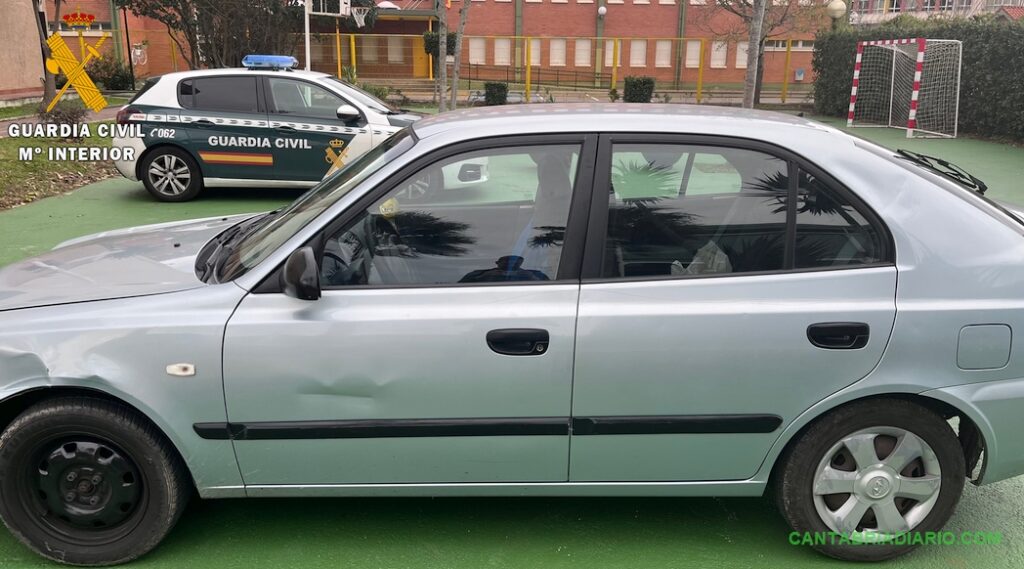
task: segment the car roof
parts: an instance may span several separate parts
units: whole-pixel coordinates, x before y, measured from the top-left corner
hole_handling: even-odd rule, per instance
[[[563,104],[539,103],[470,108],[432,116],[413,123],[413,131],[421,140],[455,129],[481,137],[514,134],[535,134],[565,132],[615,132],[682,133],[745,137],[773,141],[786,141],[814,134],[834,135],[840,139],[851,139],[839,130],[800,116],[776,112],[706,105],[626,103],[595,103]]]
[[[227,75],[249,74],[266,75],[285,75],[289,77],[295,77],[314,80],[331,76],[326,73],[300,70],[249,69],[242,67],[237,68],[227,68],[183,71],[164,74],[160,78],[175,81],[186,78]]]

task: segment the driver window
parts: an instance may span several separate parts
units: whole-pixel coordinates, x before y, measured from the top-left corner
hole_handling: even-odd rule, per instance
[[[321,283],[326,288],[360,285],[432,285],[464,283],[543,281],[556,280],[580,151],[579,145],[545,145],[499,148],[462,154],[439,161],[411,176],[365,210],[362,215],[326,241],[321,262]]]
[[[336,95],[319,86],[300,81],[270,77],[268,81],[272,113],[301,117],[337,120],[337,108],[348,103]]]

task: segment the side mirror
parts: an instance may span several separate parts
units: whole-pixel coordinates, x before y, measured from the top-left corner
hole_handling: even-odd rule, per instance
[[[312,247],[306,246],[298,249],[291,254],[286,261],[280,276],[281,288],[286,296],[302,300],[318,300],[321,296],[321,290],[319,276],[319,269]]]
[[[460,182],[476,182],[482,180],[482,169],[481,164],[475,163],[464,163],[460,168],[457,177]]]
[[[358,118],[361,116],[359,111],[352,105],[345,104],[340,106],[339,106],[336,112],[338,118],[347,122]]]

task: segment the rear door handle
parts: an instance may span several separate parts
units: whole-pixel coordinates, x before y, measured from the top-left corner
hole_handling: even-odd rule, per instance
[[[807,329],[807,338],[815,346],[826,349],[857,349],[865,347],[868,342],[870,329],[868,324],[857,322],[827,322],[812,324]]]
[[[296,128],[288,126],[279,126],[274,128],[279,132],[291,134],[299,131]]]
[[[486,340],[490,349],[499,354],[517,356],[541,355],[547,351],[549,343],[549,334],[547,330],[524,328],[495,329],[487,333]]]

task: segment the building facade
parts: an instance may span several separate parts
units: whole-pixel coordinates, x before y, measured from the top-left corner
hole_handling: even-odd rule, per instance
[[[941,17],[968,17],[986,13],[1016,14],[1015,8],[1024,7],[1024,0],[853,0],[850,10],[850,23],[857,25],[868,25],[880,23],[905,14],[920,18]],[[1010,8],[1009,12],[1003,8]]]

